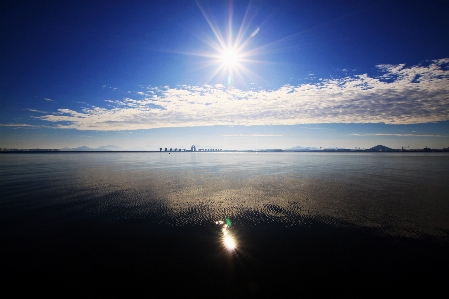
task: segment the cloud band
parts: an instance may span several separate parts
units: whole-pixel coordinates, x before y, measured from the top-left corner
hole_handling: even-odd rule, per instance
[[[382,73],[374,78],[365,74],[337,79],[326,79],[314,84],[304,84],[297,86],[286,85],[276,90],[243,91],[238,89],[227,89],[223,85],[181,86],[177,88],[149,88],[145,91],[142,100],[142,91],[135,95],[141,99],[126,98],[121,101],[109,101],[112,106],[85,108],[79,111],[64,109],[38,117],[42,120],[54,123],[57,128],[68,128],[82,130],[131,130],[170,127],[181,127],[227,125],[284,125],[334,123],[370,123],[411,124],[444,121],[449,120],[449,58],[430,61],[427,65],[406,67],[402,65],[380,65],[376,67]]]

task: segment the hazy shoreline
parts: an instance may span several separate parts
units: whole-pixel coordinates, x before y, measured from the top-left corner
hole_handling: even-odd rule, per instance
[[[420,150],[409,150],[403,151],[399,150],[385,151],[355,150],[315,150],[293,151],[288,151],[250,150],[235,150],[212,151],[197,152],[185,151],[178,152],[170,151],[172,152],[158,151],[62,151],[28,150],[18,150],[0,151],[0,153],[5,154],[23,154],[46,153],[50,154],[73,153],[170,153],[168,154],[174,153],[178,154],[181,153],[185,154],[192,153],[199,153],[203,154],[210,153],[273,153],[382,153],[430,153],[428,152],[437,153],[448,153],[449,151],[448,149],[438,149]]]

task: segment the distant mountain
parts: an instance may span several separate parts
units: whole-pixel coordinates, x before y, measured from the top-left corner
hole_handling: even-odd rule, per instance
[[[95,149],[95,150],[104,151],[122,151],[123,149],[121,147],[113,145],[105,145],[107,146],[102,146]]]
[[[382,145],[379,145],[375,146],[369,149],[369,151],[397,151],[395,150],[390,148]]]
[[[60,150],[64,151],[94,151],[94,149],[86,146],[80,146],[82,147],[72,148],[65,147]]]
[[[123,150],[122,148],[117,146],[111,145],[107,145],[105,146],[101,146],[97,148],[91,148],[86,146],[82,146],[75,148],[71,148],[65,147],[60,150],[65,151],[119,151]]]

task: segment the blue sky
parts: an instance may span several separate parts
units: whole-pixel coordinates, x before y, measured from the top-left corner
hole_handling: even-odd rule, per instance
[[[142,1],[1,1],[0,148],[55,148],[84,146],[95,147],[112,144],[125,149],[156,149],[160,147],[187,148],[193,144],[203,147],[231,149],[287,148],[297,146],[367,148],[380,144],[392,147],[441,148],[449,145],[449,1],[299,1]]]

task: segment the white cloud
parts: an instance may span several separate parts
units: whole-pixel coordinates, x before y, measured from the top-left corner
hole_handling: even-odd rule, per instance
[[[80,130],[128,130],[175,127],[226,125],[285,125],[331,123],[368,123],[411,124],[444,121],[449,120],[449,58],[431,61],[428,65],[408,66],[402,65],[379,65],[378,68],[383,74],[377,77],[371,77],[366,74],[345,77],[341,79],[323,79],[320,83],[295,86],[286,85],[276,90],[243,91],[236,89],[228,89],[220,84],[216,85],[168,87],[158,88],[147,87],[144,99],[125,98],[119,101],[108,101],[108,107],[90,107],[77,111],[70,109],[58,109],[57,112],[38,117],[43,120],[55,123],[57,128],[72,128]]]
[[[53,100],[49,98],[44,98],[44,100],[49,102],[53,102]]]
[[[25,109],[31,112],[39,113],[43,114],[47,114],[50,112],[46,111],[43,111],[29,108]]]

